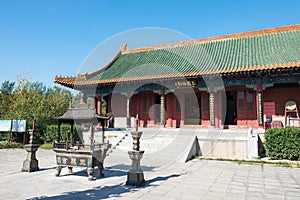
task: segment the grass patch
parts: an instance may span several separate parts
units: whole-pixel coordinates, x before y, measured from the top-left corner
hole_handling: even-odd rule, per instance
[[[52,150],[53,148],[53,147],[52,143],[46,143],[44,144],[43,144],[39,147],[42,149],[48,150]]]
[[[279,162],[274,164],[278,165],[276,166],[287,167],[292,167],[292,165],[290,163],[286,162]]]
[[[24,148],[23,144],[19,143],[12,142],[11,146],[10,144],[9,146],[8,142],[0,142],[0,149],[16,148]]]
[[[242,164],[260,164],[263,170],[263,165],[266,164],[271,164],[276,166],[287,167],[292,167],[292,165],[290,163],[286,162],[271,162],[260,160],[242,160],[236,159],[220,158],[198,158],[201,160],[209,160],[222,161],[226,161],[238,163],[239,165]],[[300,167],[300,164],[298,164],[297,167]]]
[[[226,161],[235,162],[239,164],[257,164],[266,163],[266,161],[258,160],[244,160],[236,159],[220,158],[200,158],[200,160],[211,160],[222,161]]]
[[[24,147],[24,145],[20,143],[12,142],[11,146],[9,146],[8,142],[4,141],[5,142],[0,142],[0,149],[18,148],[19,148],[23,149]],[[52,143],[46,143],[41,145],[38,147],[46,150],[52,150],[53,148],[53,147]]]

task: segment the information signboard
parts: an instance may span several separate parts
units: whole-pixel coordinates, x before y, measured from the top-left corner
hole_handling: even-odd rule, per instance
[[[3,132],[10,132],[11,130],[11,122],[13,121],[9,120],[0,120],[0,131]]]
[[[13,120],[12,123],[13,121],[12,126],[12,132],[26,132],[26,120]]]

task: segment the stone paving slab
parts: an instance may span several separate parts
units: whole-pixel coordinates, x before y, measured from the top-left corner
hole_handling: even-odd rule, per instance
[[[26,151],[21,149],[9,150],[0,149],[0,199],[43,199],[50,200],[62,199],[66,200],[70,199],[122,199],[126,200],[147,199],[151,199],[155,200],[162,199],[300,199],[300,168],[291,168],[281,167],[265,164],[263,166],[259,165],[240,164],[231,162],[202,160],[195,160],[185,163],[176,163],[157,171],[145,171],[146,186],[140,188],[136,188],[125,185],[127,171],[114,169],[104,169],[105,177],[97,179],[94,181],[88,181],[85,168],[74,168],[74,175],[67,174],[67,169],[63,169],[61,177],[55,177],[55,155],[53,151],[39,149],[37,153],[37,158],[39,161],[40,171],[29,173],[20,171],[26,156]]]

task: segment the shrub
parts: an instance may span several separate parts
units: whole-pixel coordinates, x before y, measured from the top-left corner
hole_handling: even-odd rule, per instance
[[[42,144],[39,148],[41,148],[47,150],[52,150],[53,148],[53,147],[52,143],[46,143]]]
[[[24,133],[12,133],[12,142],[21,143],[23,143],[24,137]],[[2,137],[2,141],[8,142],[10,138],[11,133],[9,132],[2,132],[0,133]],[[25,143],[27,138],[27,137],[25,134]]]
[[[274,128],[266,130],[265,135],[265,141],[267,153],[267,156],[271,157],[273,159],[283,159],[296,160],[300,160],[300,128]]]
[[[44,143],[47,143],[52,142],[56,140],[57,134],[58,125],[47,125],[46,130],[42,133],[44,134],[40,134],[39,137]],[[70,125],[66,124],[61,124],[60,129],[60,141],[62,142],[66,141],[70,141],[71,127]],[[78,141],[79,139],[77,132],[76,126],[74,126],[74,141]]]
[[[57,135],[57,131],[58,125],[54,125],[38,124],[36,127],[37,132],[35,141],[34,142],[38,144],[50,143],[56,140]],[[60,135],[61,135],[60,140],[61,142],[70,141],[71,127],[70,125],[66,124],[61,124]],[[23,143],[24,135],[23,133],[13,133],[12,141],[18,143],[22,144]],[[10,132],[0,132],[1,136],[2,136],[2,140],[8,142],[10,137]],[[74,141],[78,141],[80,140],[78,136],[77,129],[79,128],[74,125]],[[28,130],[25,135],[25,144],[28,144],[30,135],[29,134],[29,130]],[[31,129],[31,126],[29,126],[28,129]]]
[[[8,144],[8,142],[0,142],[0,149],[9,148],[23,148],[23,145],[19,143],[14,142],[13,141],[11,145]]]

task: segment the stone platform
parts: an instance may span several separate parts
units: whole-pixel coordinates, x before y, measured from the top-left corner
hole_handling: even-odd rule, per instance
[[[127,171],[119,169],[117,165],[113,166],[106,166],[104,178],[96,180],[92,182],[86,181],[86,171],[79,168],[74,168],[74,175],[69,175],[65,173],[60,174],[65,177],[55,177],[55,155],[53,151],[39,149],[37,152],[37,157],[39,161],[40,171],[29,173],[21,172],[22,163],[27,154],[24,149],[0,149],[0,198],[8,200],[38,199],[53,200],[60,199],[64,200],[79,199],[129,199],[133,200],[138,199],[154,199],[225,199],[235,200],[244,199],[277,199],[296,200],[300,199],[300,168],[294,168],[278,167],[267,164],[261,165],[252,164],[252,165],[221,161],[193,160],[186,163],[182,163],[176,162],[157,171],[153,171],[151,166],[144,165],[145,181],[145,186],[138,188],[125,185]],[[130,162],[119,164],[119,166],[130,165]],[[112,160],[117,158],[110,157]]]

